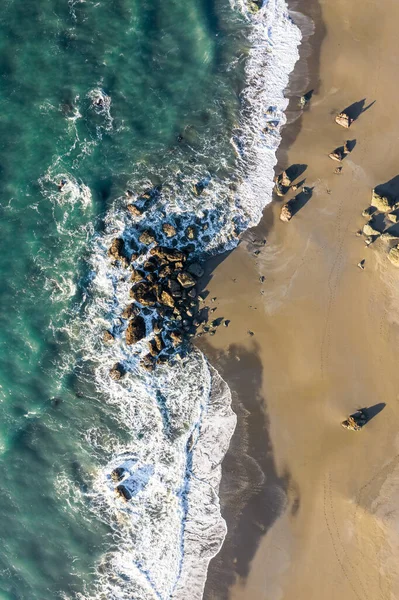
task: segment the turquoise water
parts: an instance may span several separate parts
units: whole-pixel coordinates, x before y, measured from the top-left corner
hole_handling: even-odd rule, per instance
[[[92,358],[102,348],[91,341],[90,324],[96,316],[91,289],[93,242],[104,229],[104,220],[127,187],[143,182],[155,185],[169,179],[227,176],[235,161],[229,139],[239,117],[239,94],[243,84],[247,26],[239,13],[233,12],[227,0],[101,0],[97,1],[37,0],[33,2],[6,0],[0,14],[1,71],[0,158],[1,211],[0,261],[2,306],[0,336],[0,600],[50,600],[98,594],[99,598],[111,598],[110,592],[98,592],[99,561],[115,548],[115,529],[100,510],[95,510],[93,487],[99,470],[111,460],[112,445],[130,440],[131,426],[95,384]],[[106,101],[103,107],[92,105],[101,90]],[[62,194],[56,186],[62,178],[69,182]],[[92,356],[86,361],[84,346],[92,343]],[[139,591],[125,597],[141,598]]]

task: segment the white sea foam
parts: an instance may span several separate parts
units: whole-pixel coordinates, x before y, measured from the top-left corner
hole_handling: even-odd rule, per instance
[[[105,232],[93,239],[91,285],[81,307],[80,336],[76,329],[70,332],[83,353],[83,364],[91,365],[97,391],[106,401],[124,433],[122,444],[117,434],[94,428],[86,433],[97,467],[89,497],[91,507],[113,530],[114,546],[98,566],[97,588],[78,597],[113,600],[198,600],[202,598],[209,561],[219,551],[226,533],[226,525],[221,515],[218,495],[222,462],[237,420],[231,409],[231,394],[226,384],[201,353],[194,350],[171,366],[159,366],[154,373],[146,373],[140,366],[140,359],[148,350],[145,339],[132,349],[124,343],[125,320],[120,316],[129,299],[129,278],[127,270],[110,264],[106,251],[114,237],[123,236],[127,243],[138,236],[131,228],[132,219],[122,207],[127,203],[121,198],[105,218]],[[290,19],[284,0],[267,0],[257,15],[250,15],[243,0],[238,0],[234,5],[252,24],[250,35],[251,47],[246,67],[247,84],[243,92],[243,109],[239,128],[231,138],[237,152],[238,185],[232,190],[227,183],[203,174],[207,183],[199,204],[192,192],[193,182],[180,173],[165,181],[160,202],[153,204],[144,217],[145,225],[154,228],[160,240],[162,235],[161,225],[166,213],[170,222],[180,221],[180,230],[199,217],[202,224],[206,221],[208,229],[202,230],[196,243],[198,253],[217,253],[237,243],[237,233],[259,221],[264,207],[271,199],[276,154],[287,101],[283,93],[297,58],[300,33]],[[88,93],[94,111],[104,118],[104,127],[112,127],[109,98],[99,89]],[[127,375],[117,383],[109,378],[109,371],[116,361],[123,364]],[[117,341],[108,347],[101,342],[104,328],[112,329]],[[126,504],[114,493],[117,485],[125,486],[132,498]],[[121,482],[115,484],[110,475],[117,466],[124,470]],[[109,461],[103,465],[103,454],[108,455]],[[84,188],[78,183],[80,199]]]

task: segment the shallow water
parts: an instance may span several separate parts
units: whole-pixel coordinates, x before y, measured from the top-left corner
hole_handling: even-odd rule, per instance
[[[217,496],[221,462],[235,424],[229,408],[229,391],[199,353],[193,352],[186,362],[145,375],[123,343],[105,349],[100,336],[105,327],[116,327],[128,290],[123,271],[111,268],[105,250],[117,232],[134,239],[136,225],[125,216],[123,194],[127,187],[139,192],[149,186],[163,184],[163,196],[145,219],[156,228],[167,213],[187,223],[207,209],[211,235],[198,241],[197,253],[218,251],[235,242],[235,234],[251,220],[248,206],[242,205],[226,183],[236,180],[236,189],[244,175],[243,158],[239,177],[231,132],[243,131],[242,104],[250,44],[250,22],[225,0],[148,1],[144,0],[83,1],[43,0],[32,3],[8,0],[0,13],[1,69],[0,165],[1,207],[0,270],[2,277],[0,401],[0,600],[52,600],[56,598],[186,598],[188,581],[194,598],[200,597],[207,563],[220,546],[225,531]],[[113,467],[124,463],[138,487],[134,501],[126,508],[116,503],[109,475]],[[126,362],[129,373],[123,384],[109,380],[108,369],[116,359]],[[210,185],[199,199],[192,192],[192,183],[204,178]]]

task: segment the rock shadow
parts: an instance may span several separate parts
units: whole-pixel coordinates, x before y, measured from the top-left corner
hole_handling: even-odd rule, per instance
[[[382,402],[383,403],[378,403],[370,407],[360,409],[367,414],[368,422],[370,421],[382,411],[386,407],[386,403]]]
[[[237,416],[237,426],[222,466],[223,473],[220,489],[222,513],[227,523],[227,535],[220,553],[214,557],[210,564],[203,600],[228,600],[230,587],[234,585],[237,576],[244,579],[248,576],[251,562],[262,538],[285,508],[290,481],[289,475],[279,476],[276,470],[269,430],[269,422],[265,401],[261,394],[262,374],[262,364],[256,345],[253,351],[249,351],[237,345],[230,346],[227,352],[219,352],[203,342],[198,345],[229,385],[232,395],[232,407]]]
[[[308,165],[307,164],[303,164],[297,163],[299,164],[293,164],[286,169],[285,171],[291,182],[292,182],[299,177],[301,177],[308,167]]]
[[[347,107],[341,112],[349,117],[351,121],[357,120],[360,116],[362,114],[368,110],[374,105],[376,101],[374,101],[369,104],[365,106],[366,102],[366,98],[363,99],[352,104]]]
[[[399,197],[399,174],[393,178],[385,183],[377,185],[375,188],[375,192],[381,196],[387,196],[391,198],[395,198]]]

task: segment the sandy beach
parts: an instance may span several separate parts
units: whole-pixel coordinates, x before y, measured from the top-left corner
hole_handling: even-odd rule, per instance
[[[266,208],[261,224],[246,234],[239,247],[217,263],[208,286],[209,297],[216,297],[214,316],[231,320],[229,327],[220,327],[215,336],[197,341],[231,387],[238,426],[223,466],[221,494],[223,512],[229,529],[223,549],[210,565],[205,600],[370,600],[399,598],[399,419],[397,358],[399,314],[399,270],[386,259],[391,243],[379,239],[367,248],[363,237],[355,234],[366,222],[361,212],[370,204],[373,187],[389,182],[399,196],[399,120],[397,108],[397,28],[399,5],[395,0],[362,2],[323,1],[290,6],[312,17],[316,31],[302,51],[293,89],[309,67],[307,87],[315,90],[310,104],[301,117],[292,98],[280,150],[277,173],[295,163],[306,166],[302,176],[311,192],[289,224],[278,220],[284,199],[278,198]],[[359,434],[341,429],[340,422],[358,408],[376,406],[375,416]],[[356,102],[365,109],[348,131],[334,123],[335,114]],[[348,140],[357,140],[353,151],[344,160],[342,174],[333,173],[338,165],[327,154]],[[364,271],[356,265],[364,259]]]

